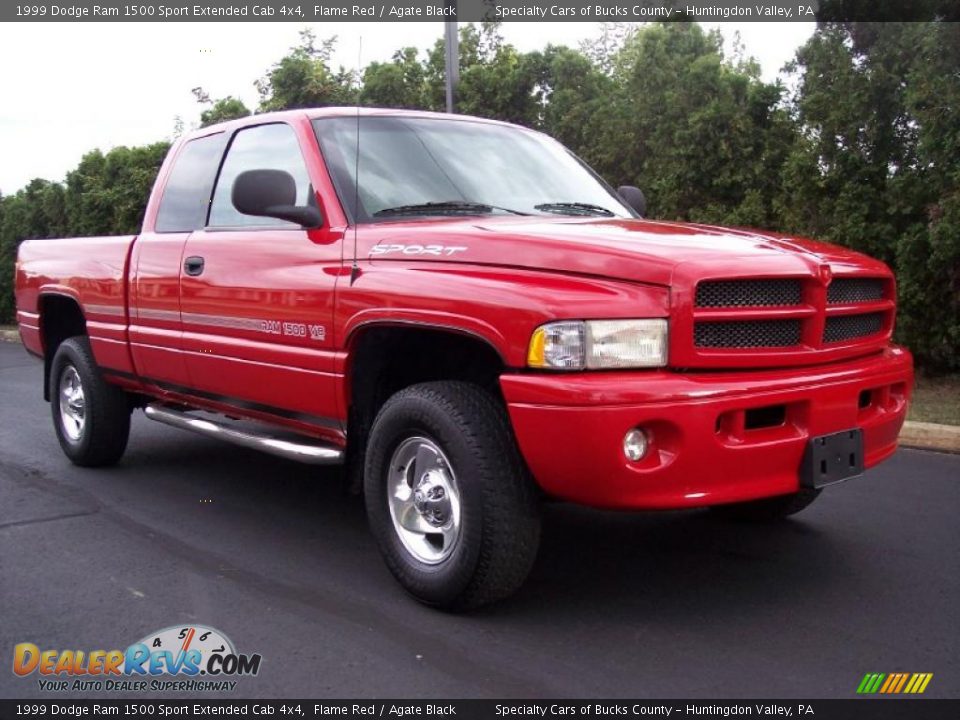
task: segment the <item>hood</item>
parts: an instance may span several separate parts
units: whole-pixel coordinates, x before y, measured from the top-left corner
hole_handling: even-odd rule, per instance
[[[425,220],[371,224],[361,228],[357,254],[374,262],[395,260],[461,263],[552,271],[605,277],[666,286],[674,285],[678,274],[695,278],[738,275],[816,275],[825,264],[835,273],[871,271],[883,276],[890,273],[882,263],[850,250],[833,245],[764,232],[691,224],[624,219],[517,217],[495,217],[485,218]]]

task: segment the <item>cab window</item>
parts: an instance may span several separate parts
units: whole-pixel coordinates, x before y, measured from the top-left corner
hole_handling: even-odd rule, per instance
[[[250,170],[270,169],[286,171],[295,179],[297,192],[296,205],[315,204],[306,168],[294,130],[287,124],[275,123],[243,129],[236,133],[229,147],[218,178],[212,201],[208,227],[300,227],[292,223],[274,218],[245,215],[239,212],[233,205],[231,197],[234,180],[240,173]]]
[[[179,153],[165,186],[158,210],[155,231],[159,233],[190,232],[204,227],[215,177],[221,158],[226,139],[225,133],[220,132],[188,141]]]

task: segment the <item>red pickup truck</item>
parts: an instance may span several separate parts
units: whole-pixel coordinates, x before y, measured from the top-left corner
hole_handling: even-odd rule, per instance
[[[808,506],[825,486],[857,475],[893,454],[913,383],[910,352],[891,343],[896,296],[893,276],[885,264],[843,248],[777,234],[642,219],[645,201],[636,187],[613,189],[559,143],[529,129],[474,118],[411,112],[328,108],[260,115],[196,131],[176,142],[158,176],[139,236],[25,241],[17,259],[16,294],[20,330],[26,350],[42,358],[55,431],[66,456],[79,465],[102,466],[122,458],[134,408],[155,420],[309,463],[341,465],[365,501],[372,530],[390,570],[414,597],[440,607],[471,607],[505,597],[522,584],[537,554],[540,501],[555,498],[603,508],[654,509],[707,507],[743,518],[781,518]]]

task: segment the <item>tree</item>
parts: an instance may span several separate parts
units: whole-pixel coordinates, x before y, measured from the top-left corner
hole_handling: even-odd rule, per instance
[[[202,87],[196,87],[191,90],[200,105],[207,105],[211,106],[201,111],[201,127],[205,127],[222,122],[249,116],[251,112],[241,100],[231,95],[218,99],[214,101]]]
[[[733,62],[725,57],[719,31],[705,32],[699,25],[677,22],[644,26],[631,33],[609,62],[611,87],[601,92],[593,114],[583,118],[584,153],[611,182],[637,185],[647,193],[653,216],[763,226],[775,225],[774,210],[777,177],[783,153],[780,144],[790,137],[787,114],[777,110],[782,91],[779,85],[761,82],[757,65],[741,58]]]
[[[960,370],[960,167],[957,162],[960,150],[960,24],[942,22],[928,27],[910,48],[904,100],[908,122],[916,124],[915,133],[909,136],[915,143],[916,162],[909,172],[898,173],[890,183],[890,202],[897,218],[916,218],[897,240],[896,257],[902,311],[899,317],[901,333],[929,369]]]
[[[65,196],[67,219],[66,234],[75,235],[133,234],[139,231],[146,205],[154,181],[169,147],[169,143],[162,142],[133,148],[122,147],[114,148],[105,155],[97,149],[84,156],[76,169],[67,174]]]
[[[957,24],[939,22],[918,23],[822,23],[808,43],[800,50],[791,71],[800,82],[792,106],[802,130],[785,166],[782,216],[787,226],[878,256],[894,266],[899,280],[900,308],[897,333],[929,368],[960,369],[960,175],[956,161],[960,147],[960,35]]]
[[[336,36],[321,41],[318,47],[314,32],[308,28],[300,32],[301,43],[292,48],[290,53],[275,64],[266,75],[255,83],[260,95],[260,112],[335,105],[351,105],[357,102],[357,90],[354,75],[341,66],[336,72],[331,69],[329,63],[336,40]]]
[[[478,25],[470,23],[459,28],[460,57],[459,62],[460,81],[457,89],[456,102],[457,112],[518,123],[532,126],[538,124],[539,108],[535,92],[538,75],[538,70],[534,56],[518,52],[515,47],[503,41],[500,22],[483,22]],[[428,53],[426,65],[427,104],[433,109],[442,110],[445,106],[445,66],[443,41],[439,39]]]
[[[395,52],[389,63],[372,62],[364,69],[362,89],[360,93],[360,103],[369,106],[408,109],[425,109],[428,105],[425,93],[426,72],[418,57],[418,50],[413,47],[407,47]]]
[[[638,26],[634,23],[614,22],[603,22],[597,35],[582,42],[580,46],[580,54],[590,61],[593,66],[608,76],[614,73],[617,58],[624,45],[636,34]]]
[[[532,53],[530,61],[537,72],[534,88],[535,97],[539,105],[538,127],[557,139],[592,163],[598,159],[594,152],[594,119],[603,114],[607,100],[614,91],[614,83],[600,68],[581,53],[566,47],[550,45],[542,52]]]
[[[63,186],[40,179],[34,179],[24,188],[12,196],[3,198],[0,202],[2,209],[0,213],[0,321],[9,322],[14,318],[15,310],[13,293],[14,265],[18,246],[24,239],[56,237],[63,235],[66,227]]]

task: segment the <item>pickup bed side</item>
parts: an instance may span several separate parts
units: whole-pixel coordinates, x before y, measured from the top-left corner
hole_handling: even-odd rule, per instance
[[[133,373],[128,343],[127,284],[130,253],[135,236],[25,241],[18,252],[16,288],[17,319],[25,348],[33,354],[44,358],[47,374],[54,351],[64,339],[78,335],[87,335],[99,365]],[[48,383],[44,382],[44,391],[48,400]]]

